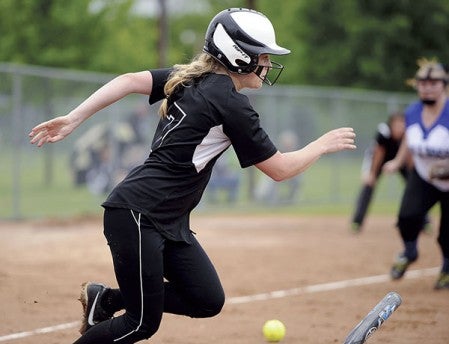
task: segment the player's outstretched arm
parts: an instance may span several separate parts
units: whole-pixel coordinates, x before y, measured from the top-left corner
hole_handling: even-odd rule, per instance
[[[376,143],[373,150],[373,155],[371,160],[370,169],[368,174],[364,179],[364,183],[369,186],[374,187],[377,182],[378,178],[382,171],[382,165],[386,154],[386,150],[385,147]]]
[[[150,96],[152,88],[152,77],[150,71],[144,71],[140,72],[123,74],[115,78],[100,88],[77,107],[65,116],[61,116],[40,124],[34,127],[29,134],[31,144],[35,144],[39,147],[46,143],[53,143],[62,140],[74,130],[82,123],[97,112],[128,95],[132,93],[146,94]]]
[[[355,139],[356,134],[352,128],[345,127],[332,130],[326,133],[300,150],[284,153],[278,152],[268,159],[255,165],[260,170],[273,179],[277,181],[281,181],[292,177],[304,171],[323,155],[337,152],[345,150],[356,150]]]

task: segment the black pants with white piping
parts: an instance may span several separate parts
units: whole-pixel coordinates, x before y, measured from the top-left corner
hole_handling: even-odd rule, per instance
[[[79,344],[93,343],[98,344],[114,343],[127,344],[150,338],[158,329],[164,312],[189,316],[195,318],[212,317],[220,312],[224,303],[224,292],[215,268],[192,233],[190,243],[170,241],[157,231],[148,219],[136,212],[126,209],[106,208],[104,218],[104,233],[111,251],[115,273],[124,304],[125,312],[121,315],[94,326],[74,343]]]

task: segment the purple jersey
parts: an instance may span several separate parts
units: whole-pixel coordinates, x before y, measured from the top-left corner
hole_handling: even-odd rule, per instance
[[[449,191],[449,180],[431,180],[428,175],[433,164],[444,159],[449,160],[449,101],[448,99],[440,115],[430,127],[425,127],[422,120],[423,105],[421,101],[411,104],[405,112],[407,145],[412,154],[416,170],[421,178],[443,191]]]

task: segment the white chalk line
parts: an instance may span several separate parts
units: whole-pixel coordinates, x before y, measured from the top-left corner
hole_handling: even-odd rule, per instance
[[[267,300],[314,293],[341,289],[358,286],[363,286],[391,281],[390,275],[385,274],[383,275],[379,275],[360,278],[327,283],[318,284],[295,288],[245,296],[235,297],[231,297],[226,300],[226,304],[241,304]],[[14,340],[40,334],[50,333],[62,330],[74,328],[80,325],[79,321],[66,323],[28,331],[10,334],[8,335],[0,336],[0,342],[4,342],[10,340]],[[407,271],[407,273],[404,277],[404,279],[415,279],[423,277],[432,276],[440,272],[440,268],[436,267],[424,269]]]
[[[29,331],[21,332],[3,336],[0,337],[0,342],[2,342],[10,340],[14,340],[22,338],[29,337],[34,335],[55,332],[61,330],[63,330],[73,328],[80,325],[80,321],[75,321],[77,322],[73,322],[62,324],[52,326],[33,330]]]
[[[391,277],[386,274],[382,275],[379,275],[347,280],[313,285],[291,289],[274,291],[266,293],[257,294],[246,296],[228,298],[227,302],[229,304],[237,304],[253,302],[299,295],[327,291],[342,289],[350,287],[369,285],[391,281]],[[440,268],[436,267],[435,268],[431,268],[419,270],[413,270],[407,271],[407,273],[404,277],[404,279],[414,279],[423,277],[436,275],[440,270]]]

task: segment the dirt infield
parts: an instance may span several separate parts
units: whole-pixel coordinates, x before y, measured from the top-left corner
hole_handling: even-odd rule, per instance
[[[266,320],[274,318],[282,320],[288,329],[283,344],[342,343],[350,329],[389,291],[395,290],[403,297],[403,304],[367,343],[414,343],[449,344],[449,291],[434,291],[433,286],[440,263],[440,253],[436,241],[436,233],[422,235],[420,241],[421,258],[414,264],[404,280],[393,282],[387,276],[391,262],[400,247],[400,242],[391,217],[370,217],[364,232],[358,235],[351,234],[348,229],[348,219],[343,217],[265,216],[193,216],[192,228],[214,262],[221,277],[227,296],[227,302],[220,316],[209,319],[194,319],[166,314],[159,332],[148,342],[157,343],[209,344],[214,343],[252,344],[265,343],[261,329]],[[1,305],[0,342],[44,344],[72,343],[78,336],[77,327],[81,307],[77,300],[81,282],[88,280],[96,280],[115,286],[108,248],[102,234],[101,219],[59,223],[37,222],[15,223],[0,222],[0,295]],[[273,291],[281,291],[274,294],[265,294]]]

